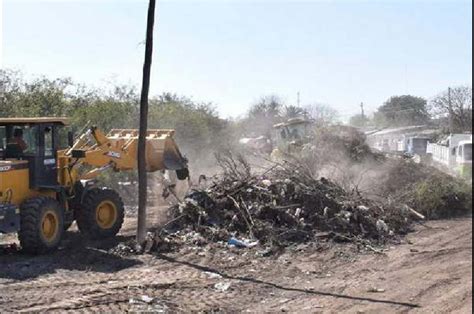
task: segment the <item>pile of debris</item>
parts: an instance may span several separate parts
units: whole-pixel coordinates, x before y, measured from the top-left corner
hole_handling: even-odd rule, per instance
[[[333,161],[335,157],[341,159],[347,159],[354,163],[372,161],[384,161],[385,159],[383,154],[372,151],[366,142],[366,136],[356,128],[349,126],[339,125],[320,127],[315,130],[316,133],[312,144],[319,149],[315,150],[318,155],[322,155],[327,158],[318,158],[324,161]]]
[[[240,156],[235,157],[230,153],[218,155],[217,160],[223,171],[222,175],[214,178],[213,182],[207,189],[191,191],[181,203],[170,208],[170,223],[158,231],[159,236],[172,237],[179,235],[191,241],[206,242],[224,241],[239,246],[251,245],[252,243],[269,244],[281,246],[309,241],[318,238],[325,238],[343,241],[352,241],[370,244],[382,244],[389,240],[409,231],[411,219],[416,217],[416,212],[406,206],[382,204],[364,198],[360,195],[349,193],[334,183],[324,178],[315,178],[300,165],[287,163],[274,165],[262,173],[252,174],[249,164]]]

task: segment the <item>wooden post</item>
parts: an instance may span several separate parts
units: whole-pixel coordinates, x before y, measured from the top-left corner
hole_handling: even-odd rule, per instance
[[[146,152],[146,142],[148,111],[148,101],[150,81],[153,47],[153,34],[156,0],[150,0],[148,10],[146,36],[145,59],[143,69],[143,75],[141,95],[140,106],[140,122],[138,148],[138,170],[139,192],[138,212],[137,235],[137,244],[141,246],[144,242],[146,237],[146,214],[147,192]]]

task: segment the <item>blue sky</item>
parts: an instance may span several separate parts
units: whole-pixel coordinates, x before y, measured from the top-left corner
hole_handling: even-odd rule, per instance
[[[318,102],[329,104],[339,111],[343,119],[359,111],[359,103],[364,102],[368,111],[372,111],[393,95],[408,93],[429,98],[448,87],[461,84],[472,84],[472,5],[471,1],[422,1],[418,0],[380,1],[225,1],[158,0],[155,36],[155,48],[151,92],[155,94],[168,91],[191,97],[198,101],[214,102],[222,116],[236,116],[242,114],[262,95],[279,94],[288,104],[294,104],[299,90],[302,104]],[[143,57],[147,1],[136,0],[54,1],[3,0],[3,67],[19,69],[28,75],[66,76],[80,82],[100,86],[110,82],[129,83],[140,86]]]

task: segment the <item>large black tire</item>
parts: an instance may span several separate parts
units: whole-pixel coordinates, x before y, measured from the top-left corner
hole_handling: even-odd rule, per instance
[[[105,189],[95,188],[86,192],[83,202],[78,210],[76,214],[78,228],[83,234],[92,239],[101,239],[115,236],[121,229],[124,219],[124,204],[118,193],[113,190],[104,188]]]
[[[59,245],[63,235],[64,227],[64,212],[56,200],[45,196],[40,196],[26,200],[22,205],[20,211],[20,225],[19,238],[22,249],[27,253],[36,254],[43,254],[55,250]]]

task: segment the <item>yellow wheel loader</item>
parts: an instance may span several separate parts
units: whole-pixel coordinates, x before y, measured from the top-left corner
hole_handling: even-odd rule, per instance
[[[314,121],[302,118],[291,118],[285,122],[274,125],[274,142],[276,147],[272,151],[270,156],[272,160],[281,160],[286,155],[297,155],[301,154],[306,144],[307,144],[312,140]]]
[[[115,190],[97,187],[97,176],[106,170],[120,171],[135,170],[137,165],[138,130],[122,129],[113,130],[105,134],[93,126],[75,140],[72,132],[67,132],[68,119],[64,118],[0,118],[0,234],[13,233],[17,232],[22,249],[28,253],[39,254],[54,250],[59,246],[64,232],[75,220],[81,233],[90,238],[97,239],[115,236],[121,228],[124,218],[124,204]],[[173,138],[174,130],[149,130],[147,134],[146,152],[147,168],[149,172],[165,170],[176,171],[178,179],[183,180],[189,177],[186,157],[182,156]]]

